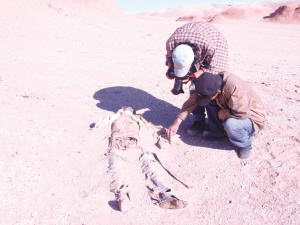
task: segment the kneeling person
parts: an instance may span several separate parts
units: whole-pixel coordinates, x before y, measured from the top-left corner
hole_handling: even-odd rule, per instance
[[[212,139],[227,136],[229,140],[236,148],[239,158],[248,158],[250,155],[252,147],[251,137],[260,130],[263,129],[265,121],[265,112],[264,107],[260,99],[252,88],[244,81],[235,75],[228,72],[217,75],[205,72],[197,78],[195,80],[195,87],[197,96],[190,101],[188,107],[182,109],[174,123],[169,129],[169,135],[176,131],[181,123],[193,109],[197,107],[198,105],[206,107],[208,119],[208,131],[203,135],[207,138]]]

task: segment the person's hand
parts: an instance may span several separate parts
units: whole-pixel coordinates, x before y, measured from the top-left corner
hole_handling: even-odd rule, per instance
[[[204,72],[202,69],[200,69],[194,73],[195,77],[196,78],[200,77]]]
[[[168,129],[167,134],[170,140],[171,140],[172,136],[177,133],[179,127],[182,121],[181,119],[177,118],[174,122]]]
[[[190,81],[199,77],[203,74],[203,70],[201,69],[200,69],[194,73],[188,75],[188,78],[184,80],[181,81],[185,84],[186,84]]]
[[[228,109],[222,109],[218,111],[218,115],[219,119],[223,121],[224,120],[230,117],[230,113]]]

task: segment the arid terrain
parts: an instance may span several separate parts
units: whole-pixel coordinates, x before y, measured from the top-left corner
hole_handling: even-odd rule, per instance
[[[151,15],[127,15],[113,0],[33,0],[28,3],[16,0],[0,1],[0,22],[1,26],[0,43],[0,141],[1,145],[0,164],[0,225],[7,225],[171,225],[263,225],[300,225],[300,192],[299,188],[300,162],[300,31],[299,17],[280,19],[282,14],[271,14],[286,4],[270,6],[270,10],[266,10],[265,5],[257,5],[255,10],[264,13],[257,18],[252,11],[242,18],[228,19],[220,18],[211,22],[223,32],[228,41],[230,54],[230,70],[250,83],[261,97],[268,112],[266,128],[254,139],[254,152],[249,160],[240,160],[227,142],[202,140],[201,136],[190,137],[184,132],[192,121],[192,117],[185,121],[179,131],[179,140],[166,149],[159,150],[153,144],[153,148],[165,167],[191,188],[187,188],[169,176],[165,176],[166,182],[178,197],[188,202],[187,208],[176,210],[162,209],[152,203],[143,184],[140,171],[132,170],[132,181],[138,194],[134,199],[134,208],[125,213],[115,210],[109,202],[115,198],[109,190],[106,153],[110,129],[107,125],[91,130],[90,123],[106,118],[123,106],[130,106],[138,110],[149,108],[143,116],[153,124],[168,127],[174,120],[182,104],[188,96],[188,91],[179,96],[172,95],[170,91],[174,82],[165,78],[165,42],[175,29],[188,21],[175,21],[180,16],[196,16],[187,12],[174,17]],[[300,4],[291,6],[287,4],[288,8],[293,7],[293,16]],[[262,16],[279,19],[261,19]]]

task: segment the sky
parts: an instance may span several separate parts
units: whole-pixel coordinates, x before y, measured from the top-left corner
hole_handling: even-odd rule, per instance
[[[226,4],[242,2],[265,2],[267,1],[272,2],[276,2],[285,1],[283,0],[231,0],[115,0],[118,4],[120,6],[124,9],[125,12],[130,13],[138,13],[148,11],[154,11],[167,8],[173,8],[178,6],[189,5],[211,4]]]

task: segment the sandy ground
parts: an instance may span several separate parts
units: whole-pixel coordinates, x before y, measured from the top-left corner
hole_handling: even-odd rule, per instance
[[[188,207],[180,210],[164,210],[152,204],[146,193],[137,199],[134,209],[125,214],[115,210],[108,204],[114,198],[108,187],[106,151],[109,127],[90,130],[89,125],[96,120],[107,117],[124,105],[138,109],[149,108],[144,117],[154,124],[168,127],[173,121],[187,95],[173,96],[170,91],[174,83],[164,78],[165,41],[175,28],[184,23],[146,17],[128,16],[117,13],[111,17],[103,12],[98,14],[88,8],[77,13],[68,13],[42,6],[43,2],[38,5],[19,7],[19,15],[12,13],[12,8],[1,8],[0,61],[0,141],[1,145],[0,164],[0,225],[70,225],[148,224],[175,225],[189,224],[256,225],[295,225],[300,223],[300,193],[299,188],[300,136],[299,126],[300,104],[300,60],[300,25],[261,23],[231,22],[216,24],[224,33],[229,42],[231,70],[249,82],[261,96],[268,111],[268,122],[264,131],[255,138],[253,156],[248,160],[240,160],[227,142],[209,142],[202,140],[201,136],[189,137],[184,132],[191,123],[191,119],[186,120],[179,132],[180,141],[168,149],[157,151],[164,165],[180,179],[192,187],[188,189],[173,179],[167,181],[178,197],[188,201]],[[132,172],[133,180],[140,176],[139,172]]]

